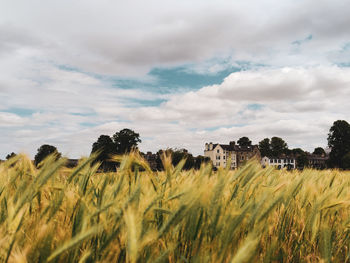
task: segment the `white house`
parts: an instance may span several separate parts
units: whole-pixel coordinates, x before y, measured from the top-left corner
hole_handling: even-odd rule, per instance
[[[296,159],[293,157],[288,156],[282,157],[274,157],[270,158],[265,156],[261,160],[261,165],[264,167],[271,166],[275,166],[275,168],[280,169],[284,168],[291,169],[295,169],[296,167]]]

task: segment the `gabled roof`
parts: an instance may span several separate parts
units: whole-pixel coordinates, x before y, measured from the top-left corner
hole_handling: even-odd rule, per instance
[[[292,155],[288,155],[287,157],[287,155],[283,155],[283,156],[276,157],[276,156],[271,157],[265,156],[263,156],[263,158],[267,157],[269,159],[296,159],[296,157]]]
[[[329,159],[329,156],[325,156],[313,154],[311,154],[307,156],[308,160],[325,160],[325,161]]]
[[[214,148],[218,146],[216,145],[220,145],[221,148],[227,151],[241,151],[250,152],[254,150],[254,148],[258,147],[257,145],[245,146],[234,145],[226,144],[213,144],[213,149],[216,149]]]

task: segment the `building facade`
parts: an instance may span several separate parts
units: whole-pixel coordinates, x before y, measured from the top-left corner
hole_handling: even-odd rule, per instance
[[[274,166],[277,169],[281,169],[285,168],[289,170],[297,168],[296,167],[296,161],[295,157],[291,156],[273,157],[270,158],[265,156],[261,159],[261,165],[264,167],[270,166]]]
[[[320,170],[327,168],[327,162],[329,158],[327,155],[323,155],[309,154],[307,157],[308,161],[308,165],[310,168],[317,169],[322,169]]]
[[[257,145],[246,146],[242,146],[236,145],[234,141],[232,141],[228,144],[214,144],[210,142],[205,144],[204,156],[209,157],[213,164],[213,166],[217,168],[222,167],[226,167],[230,163],[230,169],[235,169],[243,165],[247,161],[254,157],[260,159],[260,152]]]

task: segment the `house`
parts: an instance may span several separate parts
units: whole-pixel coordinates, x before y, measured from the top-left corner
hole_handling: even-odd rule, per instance
[[[308,161],[308,165],[310,168],[317,169],[323,169],[327,168],[327,162],[329,158],[328,156],[323,154],[321,155],[312,154],[308,154],[307,157]]]
[[[235,169],[241,166],[248,160],[255,157],[260,159],[260,152],[257,145],[246,146],[242,146],[236,145],[234,141],[232,141],[228,144],[214,144],[211,142],[205,144],[204,156],[209,157],[212,162],[214,167],[218,168],[220,167],[224,167],[228,164],[228,160],[231,160],[231,165],[230,169]]]
[[[147,152],[146,154],[142,153],[141,154],[146,161],[148,162],[151,169],[151,170],[156,171],[157,169],[157,154],[153,154],[152,152]]]
[[[273,157],[269,158],[270,157],[264,156],[261,160],[261,164],[263,167],[272,166],[273,166],[278,169],[287,168],[288,170],[295,169],[296,167],[296,158],[293,156],[288,156],[284,155],[284,156],[277,157]]]
[[[77,167],[79,162],[79,159],[68,159],[66,163],[66,167],[71,168]]]

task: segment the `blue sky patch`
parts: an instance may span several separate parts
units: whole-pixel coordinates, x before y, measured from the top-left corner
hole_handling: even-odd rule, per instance
[[[311,34],[309,35],[305,38],[300,40],[297,40],[291,43],[294,45],[295,45],[299,46],[307,42],[312,40],[313,39],[313,35]]]
[[[144,80],[140,79],[124,79],[116,77],[111,78],[112,86],[124,89],[137,89],[146,90],[150,92],[154,92],[161,94],[177,93],[186,90],[197,90],[205,86],[219,84],[229,75],[234,72],[250,69],[254,67],[260,67],[265,65],[253,65],[249,62],[245,61],[239,61],[234,64],[239,66],[232,66],[224,61],[223,63],[223,69],[217,72],[208,74],[208,72],[202,73],[195,70],[194,71],[195,65],[183,65],[175,67],[154,67],[148,74],[148,78]]]
[[[346,51],[350,50],[350,42],[347,43],[343,46],[342,51]]]
[[[96,126],[96,123],[88,122],[83,122],[79,123],[81,126],[89,128],[92,127]]]
[[[179,66],[181,67],[169,68],[155,68],[150,71],[149,75],[156,77],[158,80],[157,85],[161,87],[166,87],[171,90],[176,90],[185,88],[191,90],[196,90],[201,88],[204,86],[212,85],[221,83],[225,77],[234,72],[242,71],[240,68],[232,68],[226,69],[215,74],[202,74],[187,70],[189,68],[185,66]]]
[[[71,112],[70,115],[78,116],[87,117],[92,116],[96,116],[98,115],[94,112],[89,112],[85,113],[79,112]]]
[[[141,99],[126,99],[124,103],[125,104],[124,106],[129,108],[140,107],[149,107],[158,106],[162,103],[167,101],[164,99],[147,100]]]
[[[246,108],[250,110],[254,110],[255,111],[260,110],[265,106],[261,104],[248,104]]]
[[[24,108],[20,108],[14,107],[16,108],[10,108],[6,110],[3,110],[3,112],[13,113],[14,114],[18,115],[22,117],[26,117],[30,116],[34,113],[37,112],[33,109]]]
[[[202,130],[206,131],[210,131],[211,132],[217,130],[221,128],[228,128],[239,127],[243,127],[247,125],[245,124],[235,124],[233,125],[227,125],[215,126],[202,129]]]

